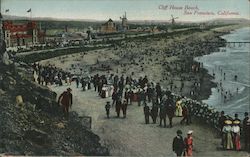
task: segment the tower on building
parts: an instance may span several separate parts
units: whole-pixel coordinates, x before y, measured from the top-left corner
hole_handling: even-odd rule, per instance
[[[126,11],[125,14],[121,17],[120,18],[122,21],[122,31],[127,31],[129,29],[128,22],[126,15]]]

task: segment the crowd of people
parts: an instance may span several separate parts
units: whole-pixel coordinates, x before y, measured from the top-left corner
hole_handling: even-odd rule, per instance
[[[222,145],[224,149],[230,149],[241,150],[240,140],[241,138],[241,128],[243,128],[243,132],[245,149],[249,151],[250,146],[249,142],[250,124],[247,112],[243,121],[243,127],[241,127],[241,121],[235,116],[235,120],[228,119],[223,113],[219,117],[216,111],[210,110],[208,106],[182,96],[174,95],[170,91],[163,89],[160,83],[155,83],[148,80],[147,76],[136,79],[129,77],[120,76],[111,74],[110,76],[100,75],[96,74],[84,83],[79,77],[75,79],[77,87],[78,88],[81,82],[83,90],[87,89],[91,89],[92,83],[95,91],[102,97],[103,92],[102,88],[106,85],[110,85],[113,86],[112,103],[108,101],[105,107],[107,118],[110,118],[110,109],[115,105],[116,116],[120,117],[121,111],[125,119],[127,115],[127,107],[133,103],[131,102],[136,102],[138,106],[143,105],[143,111],[145,119],[145,124],[150,124],[150,116],[155,125],[158,117],[159,126],[163,127],[167,127],[166,120],[168,116],[169,128],[173,127],[172,119],[175,117],[184,117],[180,122],[181,124],[186,123],[188,126],[191,122],[191,117],[194,116],[199,117],[209,123],[219,127],[222,135]],[[71,83],[70,73],[65,72],[52,66],[45,67],[36,64],[34,68],[38,75],[38,77],[49,78],[51,79],[44,79],[44,82],[39,84],[57,84],[56,76],[66,83],[66,84]],[[71,89],[69,88],[59,96],[58,102],[62,104],[64,113],[68,116],[69,109],[72,105],[72,98]],[[184,139],[184,142],[182,151],[176,148],[176,142],[173,142],[173,149],[177,155],[184,153],[185,155],[192,154],[192,149]],[[180,131],[177,135],[179,139]],[[67,81],[67,77],[69,77],[69,81]],[[189,152],[184,152],[188,150]]]
[[[185,122],[188,126],[191,122],[191,117],[194,116],[199,117],[210,124],[213,124],[215,127],[220,128],[223,140],[222,145],[224,149],[242,150],[240,144],[241,134],[240,132],[242,127],[243,136],[244,140],[245,150],[249,150],[250,125],[250,121],[247,113],[245,113],[245,118],[242,124],[236,113],[234,121],[225,115],[219,116],[217,110],[216,112],[208,107],[208,105],[205,105],[182,96],[173,95],[170,91],[163,89],[159,83],[156,84],[148,81],[147,76],[143,78],[141,77],[137,80],[130,77],[126,77],[125,79],[123,75],[120,77],[111,75],[107,80],[104,76],[100,77],[114,86],[114,92],[112,96],[113,101],[112,105],[108,101],[105,107],[108,118],[110,115],[110,109],[114,104],[117,115],[118,118],[121,110],[123,111],[123,116],[126,117],[126,112],[127,106],[133,102],[133,101],[137,101],[138,106],[144,105],[143,110],[145,118],[145,124],[149,124],[150,119],[150,115],[153,123],[156,123],[156,119],[159,118],[159,126],[167,127],[166,123],[166,119],[168,116],[169,124],[169,128],[173,127],[172,120],[175,117],[184,117],[180,122],[182,124]],[[184,156],[189,156],[189,154],[192,154],[192,149],[187,149],[187,143],[183,145],[185,146],[182,152],[183,154],[186,150],[190,150],[191,153],[186,152]],[[180,152],[176,152],[177,156]],[[94,78],[97,78],[97,74]],[[124,100],[122,103],[122,99]]]
[[[160,126],[167,127],[166,119],[168,116],[169,122],[169,127],[173,127],[172,121],[173,117],[178,114],[178,116],[183,116],[182,124],[185,120],[188,125],[191,121],[190,119],[189,109],[179,98],[178,102],[178,110],[176,110],[176,104],[174,100],[173,96],[170,91],[163,90],[159,82],[157,84],[148,81],[147,76],[143,78],[141,76],[138,80],[131,77],[123,77],[125,76],[118,77],[118,75],[110,75],[107,79],[104,75],[100,76],[97,73],[93,78],[93,84],[95,89],[101,97],[103,92],[102,87],[107,83],[113,86],[112,103],[108,102],[105,107],[108,118],[110,115],[110,108],[115,105],[115,110],[118,118],[120,116],[120,112],[123,111],[123,116],[125,119],[126,115],[127,106],[133,102],[137,102],[138,106],[144,105],[143,109],[145,118],[145,123],[149,125],[150,115],[154,124],[158,116],[160,120]]]
[[[43,66],[38,63],[35,63],[32,65],[34,70],[33,73],[33,77],[34,81],[42,85],[51,85],[55,84],[59,86],[62,86],[64,80],[69,86],[71,83],[72,79],[72,75],[68,72],[63,71],[63,70],[52,65],[44,66]]]
[[[221,144],[224,150],[234,150],[238,151],[242,150],[241,141],[242,138],[244,142],[244,150],[250,152],[250,121],[249,117],[248,112],[245,112],[243,122],[238,118],[238,114],[236,112],[234,119],[230,118],[226,116],[225,115],[224,111],[222,111],[219,119],[221,138]]]

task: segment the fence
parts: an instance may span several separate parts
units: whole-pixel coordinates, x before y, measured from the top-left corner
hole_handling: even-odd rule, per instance
[[[186,104],[190,110],[190,114],[200,119],[211,126],[219,130],[219,124],[220,112],[216,110],[216,109],[212,107],[207,104],[199,102],[195,100],[193,100],[189,98],[184,97],[182,100],[183,100],[184,104]],[[174,100],[176,103],[177,99],[183,98],[179,95],[177,95],[172,93],[174,97]],[[231,120],[233,120],[233,118],[227,115],[226,116],[227,118]],[[239,113],[238,111],[237,113]]]

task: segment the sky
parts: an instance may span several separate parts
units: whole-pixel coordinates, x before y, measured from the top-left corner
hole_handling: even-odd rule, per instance
[[[175,20],[186,21],[201,21],[213,19],[218,18],[250,18],[250,0],[1,0],[1,10],[2,14],[21,16],[44,17],[78,19],[106,20],[110,18],[114,20],[119,20],[119,17],[123,15],[126,10],[128,20],[170,20],[171,16],[172,15],[179,18]],[[194,7],[194,10],[190,10],[185,9],[185,6]],[[185,11],[191,12],[193,14],[186,15]],[[26,11],[31,8],[31,15]],[[4,11],[9,8],[9,13]]]

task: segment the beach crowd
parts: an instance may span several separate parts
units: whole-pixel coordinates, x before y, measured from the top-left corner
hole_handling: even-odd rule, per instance
[[[108,76],[95,74],[96,75],[85,78],[75,77],[69,73],[50,65],[48,66],[41,66],[38,64],[34,64],[34,72],[38,76],[33,78],[40,84],[45,85],[64,85],[62,84],[70,85],[72,81],[75,81],[78,89],[81,85],[83,91],[91,89],[93,87],[100,97],[105,98],[111,96],[112,98],[112,102],[108,101],[105,105],[104,109],[106,112],[107,118],[110,118],[111,108],[115,107],[116,117],[119,118],[122,111],[124,119],[127,115],[127,107],[133,103],[135,103],[139,106],[143,106],[143,112],[145,119],[145,124],[149,124],[151,118],[153,124],[159,123],[160,127],[170,128],[174,127],[172,121],[174,117],[183,117],[179,123],[188,125],[192,123],[192,118],[195,117],[204,121],[220,131],[222,142],[222,148],[226,150],[242,150],[241,138],[244,142],[244,149],[250,152],[250,120],[247,112],[245,115],[243,122],[239,119],[237,113],[234,119],[227,116],[222,112],[220,113],[207,105],[185,97],[173,94],[171,91],[163,88],[160,83],[150,82],[146,76],[136,79],[129,76],[125,77],[124,75],[119,76],[111,74]],[[181,137],[182,132],[179,129],[176,136],[173,141],[173,151],[180,157],[183,153],[186,156],[192,156],[192,147],[193,140],[192,135],[193,131],[189,131],[186,138]],[[63,102],[63,110],[67,115],[72,104],[72,98],[71,89],[69,88],[60,95],[58,102]],[[169,122],[167,127],[167,117]]]

